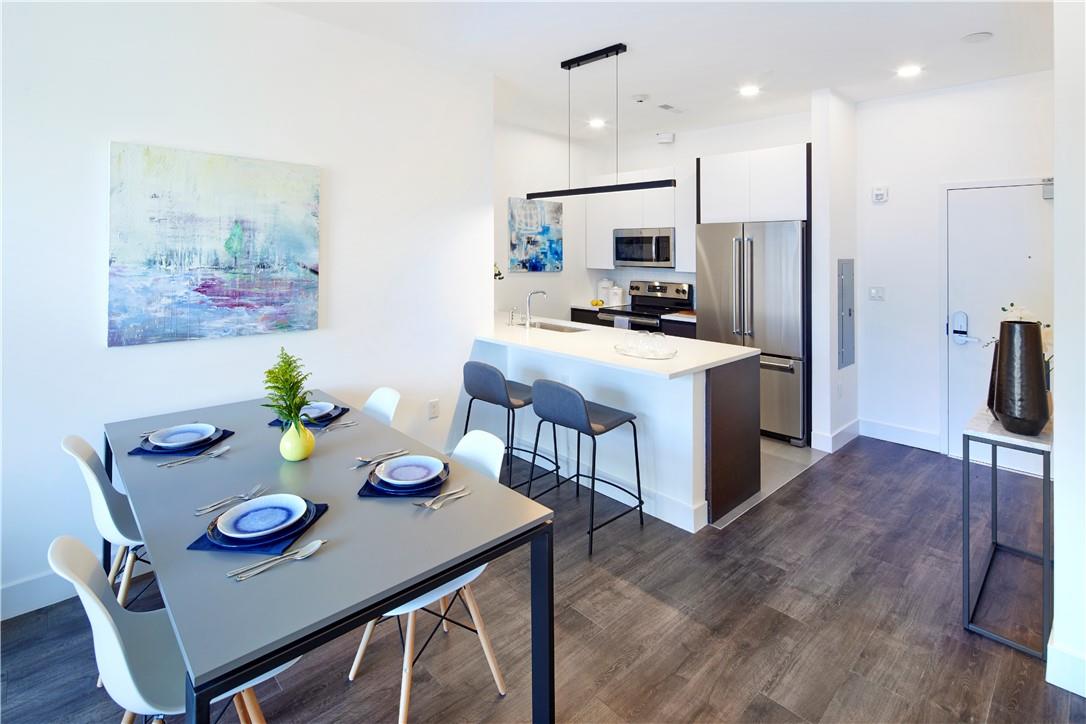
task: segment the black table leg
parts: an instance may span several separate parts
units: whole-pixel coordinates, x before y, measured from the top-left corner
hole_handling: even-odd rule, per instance
[[[553,525],[548,523],[545,529],[531,539],[531,601],[532,703],[533,721],[537,724],[555,722],[555,693],[553,607]]]
[[[962,525],[963,529],[962,558],[963,591],[962,596],[962,623],[963,627],[969,628],[971,617],[970,545],[969,539],[970,527],[970,442],[969,436],[963,436],[962,469]]]
[[[113,455],[111,446],[107,435],[103,434],[104,444],[103,454],[105,471],[108,479],[112,482],[113,468]],[[111,568],[112,560],[112,547],[110,541],[103,538],[102,543],[102,564],[103,568],[108,574]]]
[[[211,697],[207,694],[202,694],[195,692],[191,678],[186,675],[186,722],[193,724],[209,724],[210,720],[210,709]]]

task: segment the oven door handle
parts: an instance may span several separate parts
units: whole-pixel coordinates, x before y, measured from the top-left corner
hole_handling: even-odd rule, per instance
[[[624,315],[620,315],[629,320],[631,324],[641,324],[647,326],[660,327],[660,320],[655,318],[631,317],[627,317]],[[597,317],[600,321],[611,322],[615,321],[616,315],[604,313],[598,313]]]
[[[598,313],[597,318],[601,321],[614,321],[615,315],[603,313]]]

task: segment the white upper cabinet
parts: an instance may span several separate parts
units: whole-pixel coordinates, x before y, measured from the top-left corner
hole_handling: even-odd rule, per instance
[[[640,192],[642,203],[642,227],[654,227],[667,228],[675,226],[675,187],[670,187],[654,189],[646,189]]]
[[[807,215],[807,197],[806,143],[705,157],[700,160],[701,223],[794,220],[805,220]]]
[[[613,269],[613,230],[617,228],[675,227],[675,189],[671,187],[589,195],[585,197],[586,267],[597,269]],[[618,176],[618,183],[626,183],[672,177],[672,169],[654,169],[645,171],[624,172]],[[589,185],[606,185],[615,183],[615,175],[609,174],[590,179]]]
[[[700,193],[701,211],[700,218],[702,223],[731,222],[740,222],[748,220],[750,207],[749,189],[750,171],[749,153],[743,152],[704,157],[700,158]]]
[[[807,157],[805,144],[795,144],[750,152],[749,221],[771,221],[802,220],[807,218]]]

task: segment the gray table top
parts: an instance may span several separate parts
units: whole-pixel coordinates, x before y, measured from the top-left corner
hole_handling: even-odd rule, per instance
[[[466,485],[474,492],[436,512],[423,510],[407,500],[356,497],[363,473],[347,469],[357,456],[403,447],[417,453],[441,456],[439,452],[354,410],[344,417],[360,424],[319,435],[312,458],[298,463],[285,462],[278,453],[279,429],[266,425],[273,416],[260,399],[106,424],[106,434],[144,540],[189,673],[197,686],[383,599],[554,517],[549,509],[468,468],[452,463],[449,485]],[[249,489],[256,483],[264,483],[271,492],[292,492],[331,507],[298,543],[321,538],[329,541],[314,557],[290,563],[241,583],[226,577],[226,571],[261,559],[262,555],[186,550],[218,513],[194,517],[194,507]],[[169,469],[155,467],[167,457],[127,455],[146,430],[195,421],[211,423],[235,431],[226,455]],[[317,390],[313,399],[340,402]]]

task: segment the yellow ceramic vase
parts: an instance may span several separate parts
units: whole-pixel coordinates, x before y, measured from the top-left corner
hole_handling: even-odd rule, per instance
[[[281,437],[279,447],[282,457],[288,461],[299,461],[309,458],[315,446],[315,437],[309,429],[299,423],[291,425]]]

